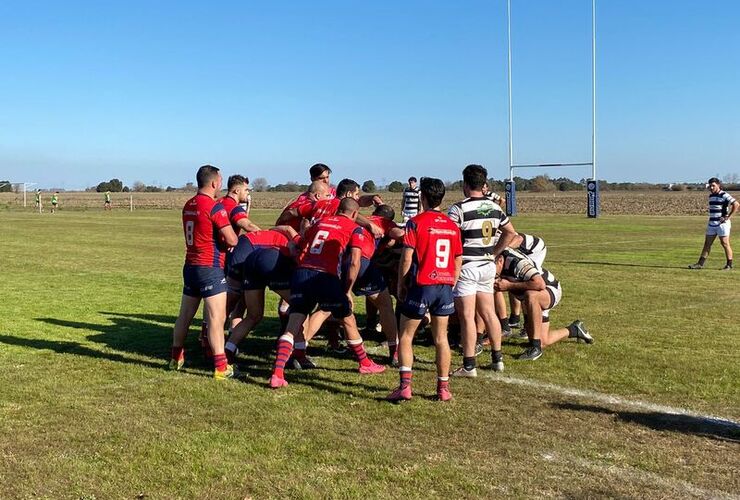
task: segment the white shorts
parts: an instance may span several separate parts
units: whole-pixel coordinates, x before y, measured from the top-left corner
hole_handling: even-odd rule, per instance
[[[723,223],[716,226],[709,225],[707,226],[706,235],[708,236],[712,236],[729,237],[731,229],[731,221],[727,221]]]
[[[477,293],[488,293],[493,294],[493,286],[496,270],[495,264],[492,262],[469,263],[463,266],[461,270],[460,276],[453,290],[453,296],[456,298],[474,295]]]
[[[406,223],[409,219],[414,217],[418,215],[418,211],[404,211],[402,212],[403,218],[403,222]]]
[[[551,299],[549,308],[543,311],[542,318],[543,316],[543,322],[549,321],[549,316],[550,310],[556,306],[560,301],[562,297],[562,289],[559,285],[555,287],[548,285],[546,288],[549,294]]]

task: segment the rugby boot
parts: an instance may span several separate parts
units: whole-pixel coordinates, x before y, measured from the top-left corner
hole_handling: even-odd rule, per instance
[[[591,344],[595,341],[586,328],[581,320],[576,320],[567,327],[569,334],[569,338],[576,338],[578,342],[583,341],[588,344]]]
[[[370,360],[370,363],[366,365],[360,365],[358,370],[360,374],[376,374],[384,372],[387,368],[383,365],[378,364]]]
[[[272,375],[269,381],[269,387],[273,389],[276,389],[288,386],[288,382],[283,378],[279,377],[276,375]]]
[[[392,402],[396,403],[406,401],[412,399],[412,393],[410,384],[405,386],[399,386],[386,397],[386,400]]]

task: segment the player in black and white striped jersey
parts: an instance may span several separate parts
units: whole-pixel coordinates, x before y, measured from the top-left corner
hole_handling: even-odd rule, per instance
[[[522,301],[526,316],[525,328],[530,340],[530,345],[518,358],[525,360],[537,360],[542,354],[542,348],[568,337],[593,343],[593,339],[580,320],[576,320],[565,328],[550,331],[549,313],[562,299],[562,288],[553,274],[546,269],[537,267],[532,260],[517,250],[508,248],[496,260],[497,279],[494,286],[497,291],[507,291],[516,295]]]
[[[404,188],[402,203],[402,207],[403,223],[405,224],[410,218],[414,217],[423,211],[420,202],[420,189],[417,184],[417,178],[412,176],[408,180],[408,186]]]
[[[463,366],[453,372],[453,376],[477,377],[476,362],[476,312],[480,315],[491,342],[493,369],[497,371],[503,370],[503,359],[501,351],[501,326],[494,312],[493,282],[495,278],[495,269],[494,260],[509,244],[516,233],[511,222],[499,205],[494,203],[484,196],[483,190],[487,177],[487,170],[479,165],[468,165],[463,171],[463,189],[467,198],[451,206],[448,213],[449,217],[460,227],[463,246],[463,257],[461,273],[454,289],[455,307],[459,318],[463,351]],[[501,234],[497,242],[494,238],[500,230]]]
[[[514,248],[532,260],[540,270],[542,269],[547,252],[547,248],[543,239],[537,236],[521,233],[517,233],[509,247]],[[508,324],[510,328],[519,328],[520,324],[521,306],[521,302],[516,298],[514,294],[509,294],[510,311],[510,315],[508,319]]]
[[[730,244],[731,218],[740,208],[740,203],[728,193],[723,190],[720,180],[715,177],[708,179],[707,186],[710,191],[709,200],[709,219],[705,235],[705,242],[699,260],[694,264],[688,265],[689,269],[702,269],[709,254],[712,245],[716,237],[719,237],[722,246],[725,252],[726,260],[726,265],[721,270],[733,270],[733,252]]]

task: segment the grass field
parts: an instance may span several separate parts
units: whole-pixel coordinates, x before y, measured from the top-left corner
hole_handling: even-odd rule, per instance
[[[364,498],[383,497],[440,498],[545,497],[738,498],[740,487],[740,424],[710,421],[696,415],[708,414],[740,421],[740,364],[737,360],[740,331],[740,275],[715,270],[725,264],[717,245],[705,271],[691,272],[684,268],[698,257],[706,221],[703,217],[606,216],[594,221],[581,216],[530,215],[514,218],[517,229],[545,237],[549,248],[546,265],[562,282],[565,296],[552,315],[554,326],[582,317],[597,340],[591,347],[566,341],[549,348],[537,362],[520,362],[511,357],[522,350],[518,340],[505,343],[505,373],[451,382],[455,398],[449,405],[431,401],[434,379],[432,349],[419,345],[414,401],[396,407],[381,400],[397,382],[397,372],[367,377],[357,375],[352,359],[329,356],[321,339],[311,349],[322,370],[286,374],[291,386],[277,393],[266,389],[277,327],[272,299],[265,323],[243,345],[241,362],[250,375],[245,382],[216,383],[198,357],[194,324],[188,346],[192,365],[182,374],[164,370],[180,296],[183,243],[178,211],[62,212],[54,216],[10,211],[0,213],[2,272],[0,315],[0,498]],[[275,211],[257,210],[255,220],[267,226]]]

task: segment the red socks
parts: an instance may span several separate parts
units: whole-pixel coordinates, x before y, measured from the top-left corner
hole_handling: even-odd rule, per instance
[[[276,359],[273,371],[273,375],[284,379],[284,369],[287,362],[290,357],[293,350],[293,339],[292,335],[282,335],[278,340]]]

